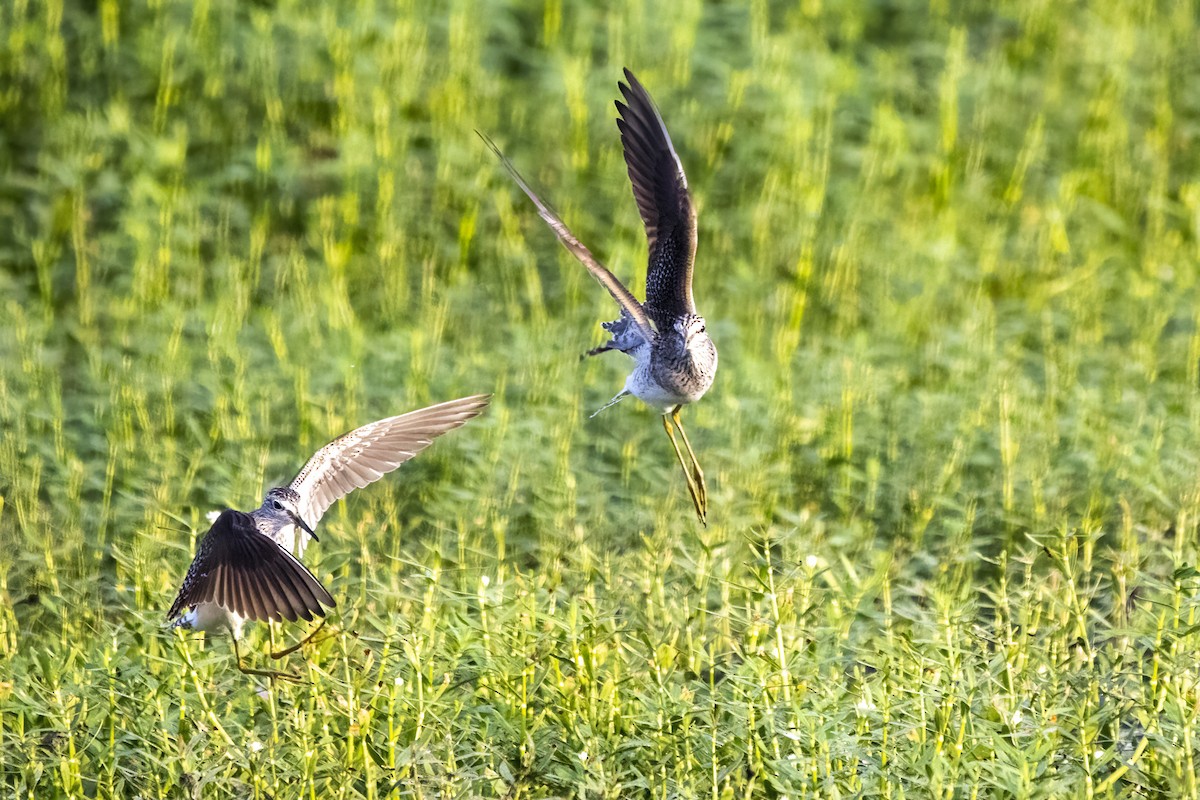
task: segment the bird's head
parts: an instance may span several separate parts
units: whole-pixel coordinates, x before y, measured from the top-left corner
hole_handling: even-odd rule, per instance
[[[686,349],[692,350],[701,345],[708,340],[705,320],[702,316],[694,314],[686,314],[675,319],[673,323],[674,330],[682,339]]]
[[[658,357],[672,363],[675,369],[680,369],[692,375],[703,388],[698,389],[697,399],[711,383],[717,367],[717,350],[707,332],[704,318],[695,314],[685,314],[673,320],[670,335],[661,338],[658,349]]]
[[[268,490],[261,508],[261,518],[270,521],[278,530],[294,524],[306,532],[315,540],[318,540],[313,530],[305,521],[300,511],[300,495],[294,490],[288,487],[278,487]]]

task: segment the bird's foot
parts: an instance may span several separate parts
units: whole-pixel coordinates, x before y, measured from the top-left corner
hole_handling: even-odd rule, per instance
[[[707,527],[707,495],[706,488],[703,483],[703,475],[699,473],[699,481],[697,481],[695,475],[689,476],[688,487],[697,515],[698,519],[704,527]]]
[[[327,620],[323,617],[318,626],[303,639],[299,642],[283,650],[270,653],[272,659],[280,659],[289,655],[295,652],[308,644],[313,642],[315,636],[323,630],[326,624]],[[316,642],[319,643],[333,637],[335,633],[331,633]]]
[[[670,440],[685,478],[699,521],[706,527],[707,523],[707,490],[703,474],[692,450],[678,418],[678,409],[672,414],[662,416],[664,428]],[[684,440],[690,460],[690,466],[679,447],[674,432],[672,423],[678,429]]]
[[[264,670],[247,667],[243,665],[239,662],[237,666],[240,672],[244,674],[265,677],[271,680],[280,680],[291,683],[300,684],[306,682],[299,676],[289,673],[272,670]]]
[[[704,474],[697,462],[693,461],[692,483],[696,488],[696,499],[698,502],[698,511],[702,522],[706,522],[708,496],[707,491],[707,487]]]
[[[708,495],[705,477],[693,450],[685,430],[680,422],[680,408],[676,407],[672,415],[673,420],[683,440],[687,454],[691,463],[691,480],[689,484],[689,490],[694,486],[693,498],[701,522],[706,526],[707,508]],[[685,475],[688,469],[684,465]],[[683,462],[681,457],[681,466]]]

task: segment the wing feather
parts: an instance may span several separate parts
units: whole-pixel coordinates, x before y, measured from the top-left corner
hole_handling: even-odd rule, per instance
[[[262,582],[255,580],[254,576],[243,573],[241,579],[243,590],[246,595],[249,606],[254,612],[254,618],[263,619],[271,619],[277,612],[274,605],[267,603],[260,588]]]
[[[272,619],[278,621],[282,619],[282,609],[291,608],[291,605],[278,582],[263,582],[259,587],[259,591],[263,596],[263,600],[266,605],[268,616]]]
[[[540,199],[494,142],[482,132],[477,131],[478,135],[500,160],[513,179],[535,205],[539,215],[555,233],[561,242],[588,270],[630,317],[648,342],[654,340],[655,332],[652,322],[642,305],[611,271],[604,267],[574,235],[556,213]]]
[[[313,614],[324,616],[324,606],[333,608],[337,603],[307,568],[272,539],[259,532],[251,516],[239,511],[227,510],[221,513],[201,542],[196,556],[168,615],[168,619],[175,619],[187,608],[211,602],[245,618],[254,620],[312,618]]]
[[[490,400],[490,395],[477,395],[451,401],[370,423],[341,436],[320,449],[299,472],[289,486],[300,495],[299,510],[305,521],[314,528],[331,505],[354,489],[366,486],[399,467],[425,449],[439,436],[461,426],[482,412]]]
[[[644,224],[649,245],[645,310],[660,330],[677,316],[696,313],[692,291],[692,279],[697,240],[696,212],[690,197],[686,176],[662,118],[646,90],[629,70],[625,68],[624,75],[629,84],[618,83],[625,102],[615,102],[620,117],[617,122],[634,197]]]

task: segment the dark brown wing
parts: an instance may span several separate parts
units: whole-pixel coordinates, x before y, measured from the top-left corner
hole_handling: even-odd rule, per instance
[[[659,329],[669,328],[675,317],[696,313],[691,286],[697,239],[696,213],[688,191],[687,180],[662,118],[645,89],[629,70],[625,68],[624,75],[629,84],[618,83],[625,102],[615,101],[620,116],[617,121],[634,196],[644,223],[649,244],[645,309]]]
[[[325,616],[322,604],[331,608],[336,605],[334,599],[306,567],[272,540],[258,531],[251,515],[233,510],[225,510],[219,516],[203,539],[178,595],[168,613],[168,620],[177,617],[186,609],[202,603],[214,603],[245,618],[259,621],[313,619],[313,615]]]

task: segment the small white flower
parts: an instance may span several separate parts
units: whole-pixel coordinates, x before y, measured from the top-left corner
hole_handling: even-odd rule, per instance
[[[818,566],[819,560],[816,555],[811,554],[805,557],[805,562],[806,566],[810,569],[814,569]]]

